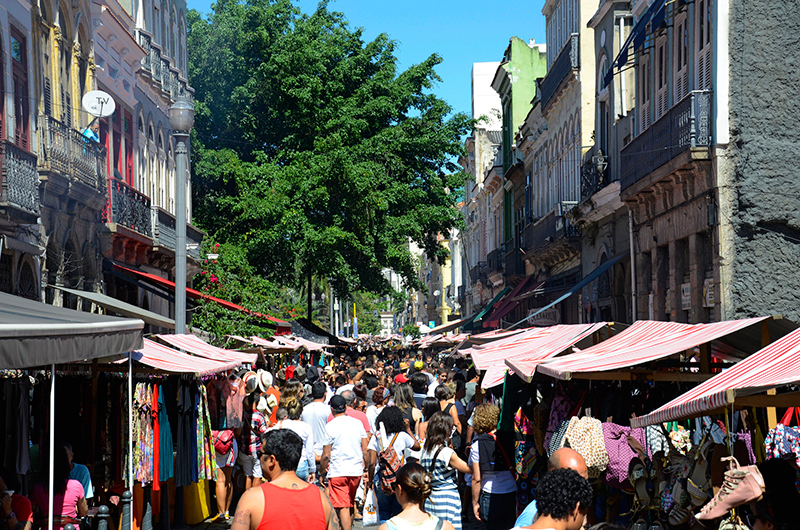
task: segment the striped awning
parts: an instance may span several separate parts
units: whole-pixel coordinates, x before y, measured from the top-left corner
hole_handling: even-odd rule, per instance
[[[761,322],[771,317],[757,317],[755,318],[694,325],[675,322],[649,321],[637,321],[627,329],[601,343],[569,356],[538,365],[536,370],[547,375],[560,379],[571,379],[573,372],[602,372],[623,369],[664,358],[701,345]]]
[[[734,402],[736,397],[750,395],[783,385],[800,382],[800,328],[745,359],[649,414],[632,420],[632,427],[638,427],[686,418],[724,407]]]
[[[570,348],[577,342],[606,325],[606,323],[594,323],[590,324],[564,325],[536,328],[532,328],[514,336],[482,346],[476,346],[470,353],[476,367],[485,371],[482,383],[482,388],[490,388],[503,383],[504,377],[509,368],[507,362],[512,361],[518,361],[532,364],[544,361],[561,353]]]
[[[143,347],[131,353],[133,360],[159,370],[175,373],[194,373],[204,375],[221,372],[241,366],[241,361],[218,361],[201,357],[190,355],[145,338],[143,342]],[[128,359],[121,359],[118,363],[125,363]]]
[[[240,363],[255,363],[258,357],[258,354],[251,354],[218,348],[205,342],[196,336],[189,334],[160,334],[156,336],[174,347],[204,358],[220,361],[237,361]]]

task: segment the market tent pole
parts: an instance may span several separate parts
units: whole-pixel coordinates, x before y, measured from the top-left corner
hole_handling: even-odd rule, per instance
[[[48,528],[54,528],[54,464],[55,452],[54,448],[55,438],[54,434],[55,426],[55,364],[51,364],[51,378],[50,401],[49,428],[49,480],[48,491],[49,495]]]
[[[128,379],[128,409],[129,413],[128,422],[128,485],[132,495],[134,490],[133,483],[133,402],[132,392],[133,388],[132,380],[133,378],[133,371],[132,358],[133,352],[129,352],[128,367],[129,376]]]

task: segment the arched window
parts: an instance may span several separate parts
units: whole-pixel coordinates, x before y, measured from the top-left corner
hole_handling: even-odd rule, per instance
[[[59,84],[61,111],[60,117],[62,122],[69,127],[72,128],[72,111],[73,103],[71,77],[72,45],[73,40],[71,30],[68,24],[69,20],[63,9],[59,9],[59,16],[58,25],[60,31],[59,56]]]
[[[152,142],[155,142],[155,138],[153,125],[154,124],[150,123],[148,129],[148,140]]]
[[[144,129],[144,119],[142,115],[140,114],[138,118],[138,131],[143,134],[144,134],[145,130]]]

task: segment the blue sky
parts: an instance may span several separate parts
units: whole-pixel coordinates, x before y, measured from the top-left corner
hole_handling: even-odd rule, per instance
[[[473,0],[407,0],[393,1],[340,0],[331,2],[329,9],[345,13],[352,27],[364,27],[364,39],[371,40],[382,32],[399,43],[396,52],[402,69],[420,62],[433,53],[438,53],[444,59],[436,71],[443,80],[433,91],[446,100],[455,111],[471,113],[471,95],[470,76],[472,62],[499,61],[511,37],[517,36],[525,40],[534,39],[538,42],[545,42],[545,21],[541,11],[544,0],[508,0],[501,3]],[[205,14],[210,13],[212,0],[187,0],[188,6]],[[311,12],[317,7],[318,0],[294,0],[304,12]]]

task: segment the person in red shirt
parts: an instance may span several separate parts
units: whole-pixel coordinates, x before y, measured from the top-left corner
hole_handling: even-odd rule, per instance
[[[261,449],[258,453],[263,475],[266,482],[245,492],[238,503],[231,530],[339,530],[339,520],[326,493],[317,486],[300,479],[295,473],[302,454],[303,444],[302,439],[294,432],[288,429],[279,429],[265,433]]]
[[[10,528],[12,529],[31,530],[33,522],[33,514],[31,502],[24,496],[19,494],[20,484],[15,475],[5,468],[0,468],[0,529]]]
[[[355,418],[362,422],[365,430],[371,436],[371,427],[368,418],[366,414],[354,408],[356,397],[355,393],[349,389],[339,394],[346,400],[346,416]],[[333,418],[333,414],[330,414],[327,421],[330,422]]]

